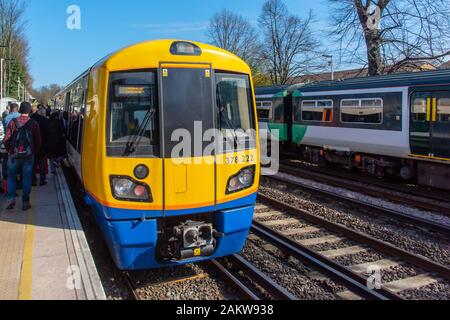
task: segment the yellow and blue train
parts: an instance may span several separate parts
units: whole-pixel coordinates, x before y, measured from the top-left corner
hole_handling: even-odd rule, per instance
[[[242,249],[252,223],[260,175],[258,129],[253,86],[250,69],[247,64],[233,54],[212,46],[188,41],[158,40],[136,44],[109,55],[90,68],[54,97],[57,107],[65,111],[69,157],[84,186],[86,202],[94,208],[95,215],[117,267],[124,270],[149,269],[195,262],[226,256],[238,252]]]

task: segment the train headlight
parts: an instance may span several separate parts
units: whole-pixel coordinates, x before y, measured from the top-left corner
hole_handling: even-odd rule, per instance
[[[135,181],[129,177],[125,177],[113,176],[111,179],[111,185],[113,196],[118,200],[143,202],[152,201],[150,189],[147,185]]]
[[[255,178],[255,166],[251,166],[243,169],[238,173],[230,178],[228,182],[226,194],[230,194],[236,192],[249,188],[253,185]]]

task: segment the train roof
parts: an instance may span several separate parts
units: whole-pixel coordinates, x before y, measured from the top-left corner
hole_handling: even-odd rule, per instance
[[[130,70],[136,70],[148,68],[159,68],[161,63],[166,63],[211,64],[213,69],[251,73],[250,69],[244,61],[235,55],[227,51],[211,45],[192,41],[173,39],[164,39],[162,40],[154,40],[141,42],[124,48],[113,53],[98,62],[93,68],[104,67],[111,71]],[[185,42],[193,44],[199,47],[202,52],[198,55],[175,55],[170,52],[171,46],[176,42]]]
[[[62,90],[59,94],[63,92],[81,78],[89,74],[92,69],[105,68],[111,72],[115,71],[136,70],[159,68],[161,63],[194,64],[202,65],[211,64],[212,68],[218,70],[224,70],[242,73],[251,73],[249,66],[241,59],[237,56],[227,51],[214,46],[189,40],[165,39],[161,40],[153,40],[137,43],[121,49],[109,54],[97,62],[90,68],[84,72]],[[201,50],[201,55],[175,55],[170,52],[171,47],[174,42],[184,42],[191,43],[199,47]]]
[[[273,97],[286,95],[295,91],[306,92],[337,91],[357,89],[366,89],[392,87],[405,87],[425,85],[450,85],[450,68],[443,70],[438,70],[418,72],[396,74],[376,76],[351,78],[342,80],[317,82],[308,84],[297,84],[289,86],[257,87],[255,90],[256,96],[265,96],[272,95]]]
[[[357,89],[382,88],[387,87],[405,87],[425,85],[450,85],[450,69],[438,70],[418,72],[403,73],[377,76],[351,78],[342,80],[330,81],[326,81],[308,84],[299,84],[293,85],[287,90],[290,92],[297,90],[302,92],[335,91]]]
[[[255,95],[258,96],[272,95],[276,95],[287,90],[290,87],[288,86],[264,86],[260,87],[256,87],[255,90]]]

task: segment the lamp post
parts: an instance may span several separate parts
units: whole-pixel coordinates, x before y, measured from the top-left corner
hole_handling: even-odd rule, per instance
[[[329,59],[329,62],[328,63],[331,68],[331,80],[334,81],[334,66],[333,55],[324,55],[322,56]]]
[[[0,102],[4,101],[3,100],[3,68],[4,60],[5,59],[1,58],[0,63]]]
[[[1,58],[0,63],[0,103],[3,99],[3,87],[4,71],[3,73],[4,68],[3,67],[5,59],[3,58]],[[0,48],[3,49],[8,48],[8,46],[4,45],[0,45]]]

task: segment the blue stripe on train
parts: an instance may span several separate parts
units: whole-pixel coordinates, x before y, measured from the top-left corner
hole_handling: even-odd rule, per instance
[[[129,220],[146,218],[148,219],[157,218],[165,216],[173,216],[191,214],[196,214],[221,210],[245,206],[252,205],[256,202],[257,193],[251,195],[221,204],[215,206],[211,206],[191,209],[173,210],[168,210],[164,212],[163,210],[142,210],[122,209],[107,207],[97,202],[93,197],[88,194],[85,197],[85,201],[88,205],[93,206],[104,215],[105,219],[110,220]]]
[[[190,210],[179,210],[166,212],[167,216],[185,215],[203,212],[212,212],[210,208],[214,209],[214,228],[225,235],[217,240],[217,246],[214,254],[210,257],[195,258],[181,261],[161,262],[156,260],[157,230],[157,218],[162,218],[162,212],[147,212],[137,211],[141,214],[137,219],[125,220],[113,220],[107,219],[108,216],[121,217],[128,217],[137,215],[136,210],[116,209],[106,207],[97,202],[91,196],[87,200],[94,208],[96,220],[99,224],[113,258],[118,268],[124,270],[135,270],[165,267],[197,262],[208,259],[213,259],[240,252],[244,245],[252,222],[254,211],[254,205],[257,195],[256,194],[213,207]],[[148,218],[142,221],[143,214]]]

